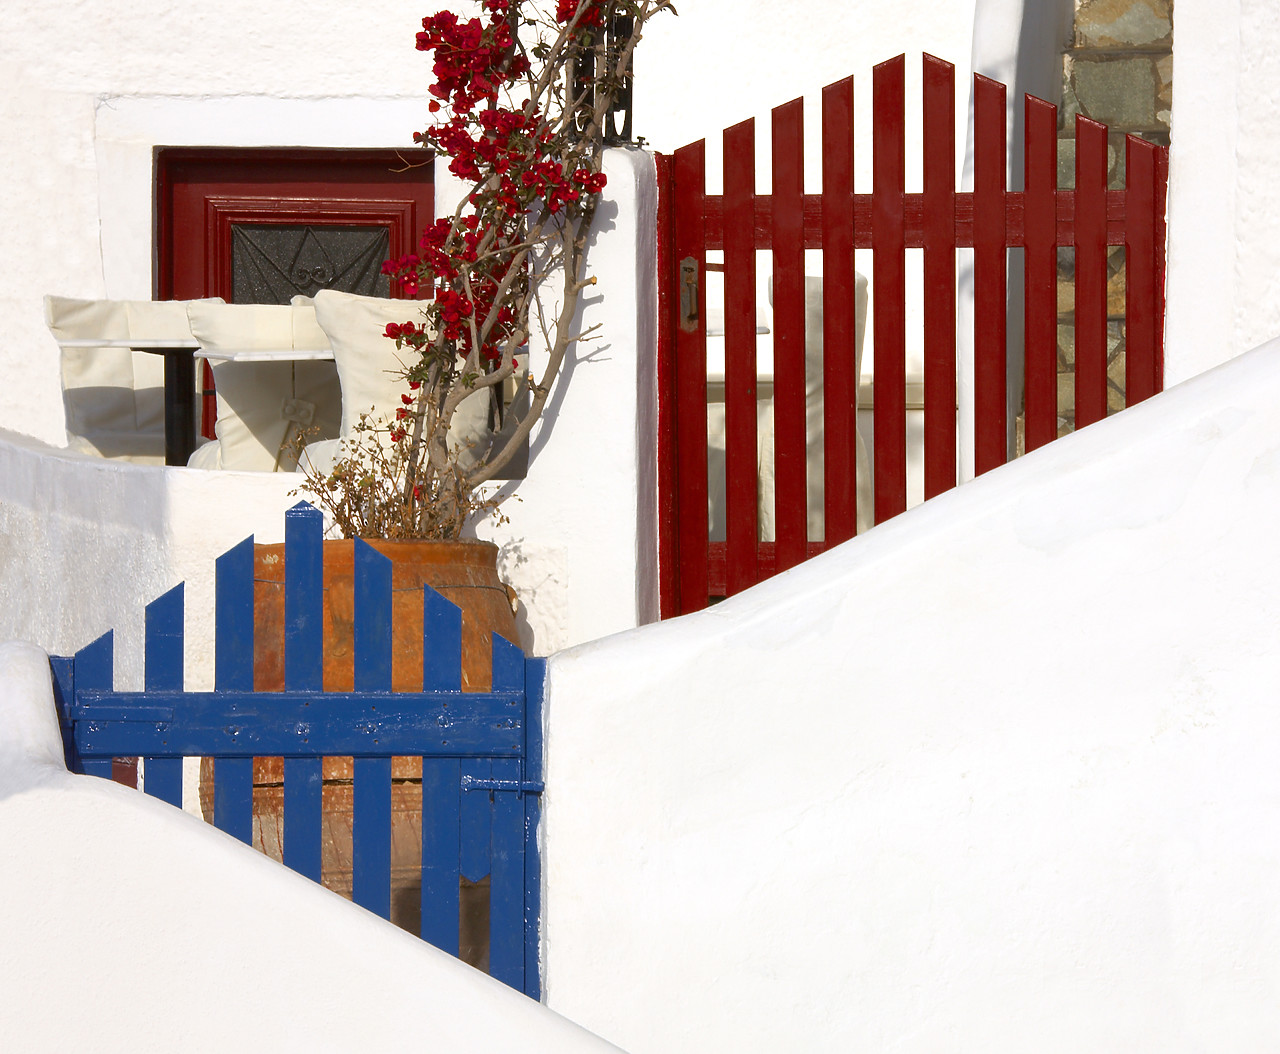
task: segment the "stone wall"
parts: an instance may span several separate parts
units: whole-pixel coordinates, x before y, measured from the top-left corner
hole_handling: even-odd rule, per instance
[[[1074,187],[1074,127],[1076,113],[1109,125],[1109,184],[1113,189],[1124,186],[1124,136],[1132,134],[1168,146],[1172,88],[1172,32],[1173,0],[1077,0],[1073,36],[1063,56],[1063,82],[1058,159],[1060,187]],[[1074,415],[1073,249],[1059,249],[1058,325],[1059,435],[1072,430]],[[1111,247],[1108,262],[1108,409],[1112,413],[1124,406],[1124,327],[1125,283],[1123,247]]]

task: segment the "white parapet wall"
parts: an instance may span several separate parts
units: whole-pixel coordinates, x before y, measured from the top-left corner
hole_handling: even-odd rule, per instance
[[[1280,1035],[1280,924],[1273,906],[1280,877],[1280,707],[1280,570],[1275,541],[1280,503],[1280,345],[1278,340],[1129,411],[1054,443],[710,610],[554,655],[550,665],[545,836],[545,985],[549,1005],[636,1053],[691,1051],[1264,1050]]]
[[[32,645],[0,644],[0,898],[4,937],[0,955],[0,1031],[6,1050],[48,1054],[79,1049],[99,1052],[273,1050],[516,1050],[560,1054],[617,1049],[527,998],[293,872],[202,822],[137,791],[65,771],[45,652]]]
[[[188,688],[212,688],[214,558],[250,535],[263,542],[283,541],[283,512],[299,499],[288,494],[300,478],[291,474],[213,472],[123,464],[54,449],[10,433],[0,439],[0,638],[30,640],[54,654],[69,654],[111,629],[115,634],[118,688],[141,688],[144,605],[185,580]]]

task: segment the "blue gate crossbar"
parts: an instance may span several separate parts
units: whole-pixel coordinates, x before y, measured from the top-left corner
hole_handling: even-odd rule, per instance
[[[299,692],[244,693],[228,692],[140,693],[80,690],[70,708],[77,748],[83,756],[210,756],[229,757],[276,756],[461,756],[474,755],[520,757],[524,755],[523,692],[335,693]]]

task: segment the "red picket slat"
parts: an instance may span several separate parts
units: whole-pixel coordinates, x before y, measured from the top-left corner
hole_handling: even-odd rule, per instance
[[[1007,261],[1005,221],[1006,171],[1006,132],[1005,85],[975,73],[974,100],[974,422],[975,474],[981,474],[1006,462],[1008,448],[1007,425],[1006,310]]]
[[[1166,242],[1166,207],[1169,170],[1169,147],[1160,147],[1156,156],[1156,177],[1154,223],[1154,243],[1157,259],[1155,283],[1156,303],[1156,326],[1157,330],[1155,343],[1156,363],[1155,391],[1163,391],[1164,342]]]
[[[824,540],[826,548],[852,538],[856,532],[856,414],[858,378],[854,374],[856,332],[854,246],[855,232],[853,164],[853,77],[824,88],[822,98],[822,219],[824,298],[823,308],[824,462]]]
[[[1024,306],[1025,448],[1028,452],[1055,439],[1057,428],[1057,316],[1056,297],[1057,275],[1056,242],[1057,107],[1027,94],[1025,98],[1025,155],[1024,200],[1025,247],[1024,256],[1025,296]]]
[[[676,471],[676,411],[678,387],[675,370],[675,318],[679,308],[677,297],[678,270],[675,261],[672,215],[673,174],[671,156],[655,152],[657,195],[657,302],[658,318],[656,356],[657,422],[656,431],[657,539],[660,618],[669,618],[679,613],[678,554],[679,507],[676,498],[678,477]]]
[[[1131,134],[1126,139],[1126,181],[1129,220],[1126,231],[1125,256],[1126,275],[1125,368],[1126,405],[1133,405],[1156,393],[1156,313],[1157,309],[1155,244],[1156,174],[1156,147]]]
[[[1104,125],[1077,114],[1076,122],[1075,255],[1075,427],[1079,429],[1107,416],[1107,320],[1106,316],[1107,240],[1106,218],[1107,130]]]
[[[803,99],[797,99],[772,111],[773,211],[773,300],[775,523],[778,570],[783,570],[804,561],[807,536],[806,466],[806,380],[805,271],[803,240]]]
[[[927,499],[954,487],[956,480],[956,408],[957,404],[956,355],[955,120],[955,71],[953,65],[926,53],[923,60],[924,199],[926,215],[924,235],[924,493]]]
[[[875,522],[881,522],[906,510],[905,347],[905,250],[903,204],[905,180],[904,56],[899,56],[873,68],[873,193],[872,210],[874,354],[874,488]]]
[[[753,241],[755,172],[754,119],[749,119],[724,131],[725,293],[725,416],[726,538],[728,548],[727,593],[733,595],[758,581],[757,559],[758,537],[757,370],[756,354],[755,251]]]
[[[705,312],[705,246],[704,221],[705,183],[705,143],[700,141],[676,151],[673,162],[674,265],[681,281],[691,278],[697,313],[691,324],[675,326],[676,417],[678,575],[679,611],[686,612],[705,608],[708,598],[708,537],[707,396]],[[693,274],[684,275],[681,262],[693,260]],[[675,308],[680,310],[677,294]]]

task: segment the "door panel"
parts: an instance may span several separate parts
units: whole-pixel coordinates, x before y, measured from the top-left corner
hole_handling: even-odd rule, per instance
[[[326,251],[316,240],[324,228],[351,228],[384,231],[388,256],[412,252],[421,230],[434,219],[434,188],[431,163],[410,165],[399,151],[384,150],[201,150],[161,149],[157,163],[157,252],[156,297],[163,299],[220,296],[235,303],[232,273],[233,250],[241,231],[263,234],[274,228],[314,232],[303,248],[313,256],[323,257]],[[323,286],[309,281],[310,293]]]

